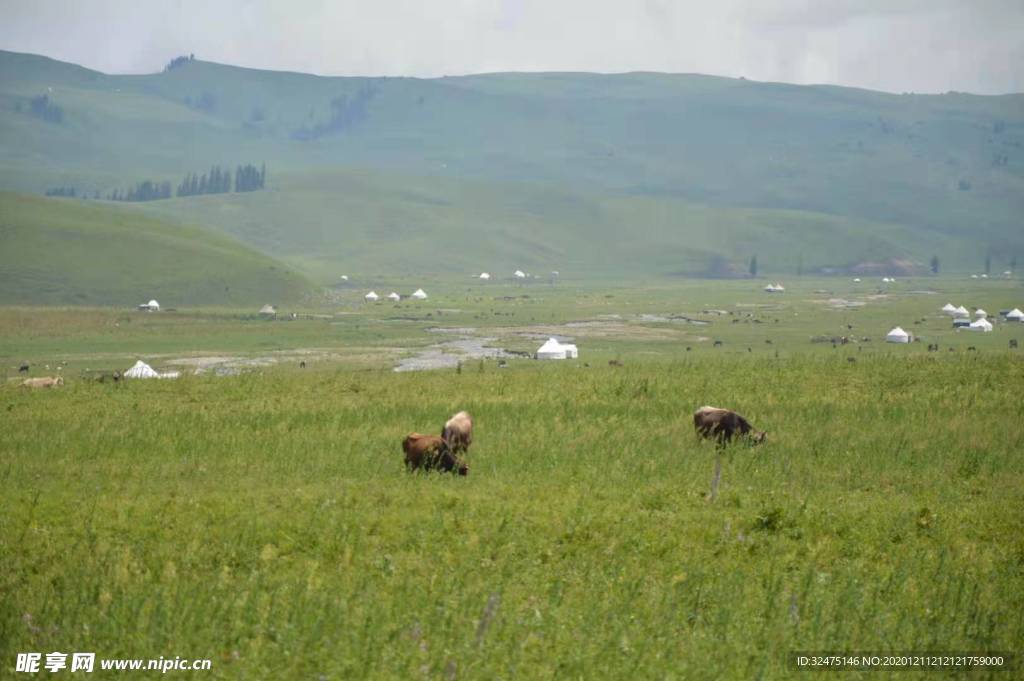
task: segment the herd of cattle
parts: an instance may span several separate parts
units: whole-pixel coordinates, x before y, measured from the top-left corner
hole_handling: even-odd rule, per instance
[[[473,422],[469,412],[460,411],[445,423],[439,436],[413,432],[404,438],[402,445],[405,456],[405,465],[410,472],[419,470],[426,471],[456,472],[463,477],[469,473],[469,467],[464,458],[472,442]],[[745,438],[752,444],[764,443],[768,433],[754,429],[747,419],[732,410],[708,406],[703,406],[694,412],[693,417],[695,431],[701,437],[713,440],[721,447],[737,438]]]

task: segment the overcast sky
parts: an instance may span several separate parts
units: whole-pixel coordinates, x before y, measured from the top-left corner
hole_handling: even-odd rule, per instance
[[[250,67],[339,75],[393,75],[432,76],[501,71],[632,71],[693,72],[797,83],[831,83],[891,91],[1004,93],[1024,91],[1024,0],[709,0],[698,2],[677,0],[239,0],[0,0],[0,49],[38,53],[110,73],[158,72],[171,57],[191,52],[201,59]]]

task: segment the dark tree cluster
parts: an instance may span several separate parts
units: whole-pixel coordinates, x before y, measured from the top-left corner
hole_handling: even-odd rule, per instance
[[[171,198],[171,183],[166,181],[158,182],[149,180],[145,180],[123,192],[117,189],[113,190],[108,196],[108,200],[117,201],[137,202],[148,201]]]
[[[69,197],[73,198],[77,196],[75,187],[66,187],[62,186],[60,187],[50,188],[45,191],[45,196],[52,197]],[[84,192],[81,196],[85,197]]]
[[[168,62],[164,69],[164,72],[168,72],[175,69],[183,66],[194,60],[194,54],[189,54],[176,57]]]
[[[51,100],[48,95],[44,94],[32,98],[30,102],[30,111],[31,115],[47,122],[58,124],[62,123],[64,114],[63,109]]]
[[[236,171],[235,180],[235,192],[249,192],[259,190],[265,187],[266,168],[264,163],[259,170],[254,165],[248,164],[245,166],[239,166]]]
[[[230,193],[232,184],[231,170],[223,169],[219,166],[213,166],[208,173],[204,173],[200,176],[194,173],[189,173],[178,187],[176,195],[180,197],[208,194]]]
[[[369,104],[377,93],[377,89],[372,83],[365,83],[353,96],[342,95],[332,100],[330,104],[331,110],[329,119],[325,122],[318,123],[311,128],[305,125],[292,131],[291,136],[294,140],[305,141],[315,140],[330,135],[342,133],[366,118]]]

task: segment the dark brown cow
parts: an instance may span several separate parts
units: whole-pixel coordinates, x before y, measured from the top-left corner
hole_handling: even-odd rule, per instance
[[[405,453],[405,463],[409,471],[421,470],[438,470],[446,472],[456,471],[463,476],[468,474],[468,465],[457,456],[452,453],[444,439],[438,436],[420,434],[415,432],[408,435],[403,441],[402,446]]]
[[[442,430],[442,437],[454,455],[464,454],[472,443],[472,436],[473,424],[472,419],[469,413],[465,411],[461,411],[457,413],[446,422]]]
[[[766,438],[766,432],[755,430],[746,419],[734,411],[708,406],[704,406],[694,412],[694,426],[697,433],[702,437],[716,440],[720,445],[731,441],[734,436],[746,436],[754,445],[764,442]]]

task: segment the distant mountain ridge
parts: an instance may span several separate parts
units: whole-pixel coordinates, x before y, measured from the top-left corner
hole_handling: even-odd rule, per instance
[[[397,268],[434,254],[432,241],[417,253],[392,240],[387,225],[418,219],[408,199],[411,186],[425,186],[427,201],[459,201],[424,221],[423,229],[466,238],[472,222],[493,251],[514,244],[516,223],[542,222],[556,247],[534,249],[530,266],[553,266],[572,253],[571,239],[585,238],[588,210],[598,236],[619,229],[654,237],[628,264],[628,272],[706,274],[717,256],[736,269],[768,244],[780,257],[759,258],[763,272],[849,268],[886,255],[924,264],[935,254],[947,269],[977,270],[987,254],[999,270],[1024,253],[1024,95],[898,95],[831,86],[801,86],[697,75],[548,73],[504,73],[430,79],[328,77],[240,68],[187,59],[160,74],[112,76],[42,57],[0,51],[0,188],[41,193],[53,187],[75,186],[91,195],[144,180],[180,182],[185,175],[216,164],[267,163],[268,196],[172,199],[142,207],[222,230],[258,247],[298,229],[294,242],[327,246],[288,255],[299,259],[334,253],[325,270],[354,263],[344,244],[358,240],[358,251]],[[372,176],[374,202],[347,216],[316,213],[323,197],[352,195],[330,182]],[[301,215],[294,225],[268,224],[265,204],[271,194]],[[790,230],[778,220],[787,210],[815,218]],[[723,232],[708,242],[703,227],[721,210]],[[501,193],[531,205],[518,214],[498,205]],[[485,202],[456,187],[487,187]],[[575,263],[584,270],[608,267],[598,260]],[[669,266],[675,248],[679,267]]]

